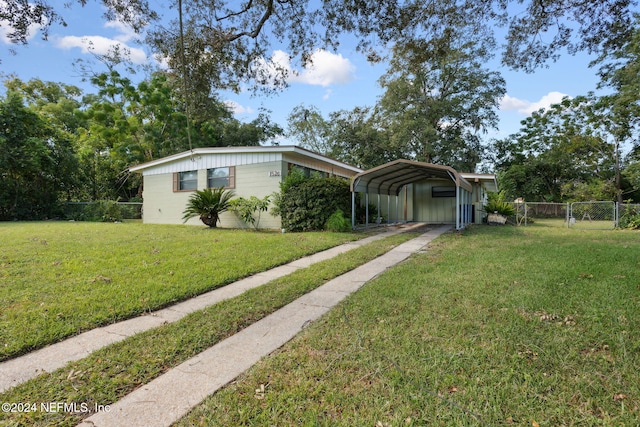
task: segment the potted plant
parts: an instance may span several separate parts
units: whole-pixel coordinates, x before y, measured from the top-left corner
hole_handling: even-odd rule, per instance
[[[488,214],[487,221],[488,224],[495,224],[504,225],[506,222],[508,217],[515,215],[516,211],[512,203],[506,202],[504,192],[500,192],[498,193],[489,193],[488,197],[488,201],[484,208]]]

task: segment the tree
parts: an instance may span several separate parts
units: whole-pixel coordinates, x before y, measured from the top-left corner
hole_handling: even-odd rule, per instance
[[[591,200],[614,199],[625,190],[622,186],[617,158],[617,145],[606,108],[595,95],[589,94],[572,99],[566,98],[559,104],[554,105],[548,110],[538,111],[524,121],[520,132],[504,140],[494,142],[492,149],[501,185],[511,197],[523,197],[528,200],[557,202],[571,200]]]
[[[9,92],[6,98],[0,101],[0,179],[2,183],[0,187],[0,220],[21,219],[41,219],[54,217],[59,214],[58,208],[59,194],[69,188],[69,177],[65,172],[73,160],[68,140],[42,117],[35,112],[24,106],[20,95],[14,92]]]
[[[266,55],[273,43],[286,44],[290,54],[306,63],[311,53],[320,46],[337,47],[341,33],[354,33],[360,41],[359,48],[373,60],[380,58],[374,48],[394,42],[399,44],[417,37],[428,40],[438,33],[443,21],[453,13],[462,13],[465,22],[484,22],[493,27],[507,28],[503,62],[514,68],[531,70],[557,58],[562,48],[573,54],[579,50],[602,52],[620,47],[632,26],[631,10],[635,3],[630,0],[585,1],[581,0],[444,0],[436,3],[425,0],[326,0],[322,2],[281,0],[247,1],[223,0],[192,0],[185,7],[185,18],[189,64],[199,64],[198,78],[202,80],[212,79],[232,83],[240,80],[228,76],[253,77],[262,81],[271,81],[271,74],[255,64],[255,60]],[[53,7],[48,0],[4,0],[0,5],[0,18],[12,30],[8,35],[14,43],[27,43],[30,24],[37,24],[45,39],[51,25],[67,25],[58,7]],[[138,31],[157,19],[158,15],[146,0],[99,0],[106,7],[105,20],[119,19]],[[177,58],[178,21],[168,27],[157,26],[150,31],[149,43],[171,60]],[[76,4],[85,5],[88,0],[75,0]]]
[[[439,39],[428,41],[418,39],[394,47],[390,68],[380,81],[384,91],[378,107],[382,125],[390,134],[392,145],[399,146],[406,145],[405,151],[417,160],[450,166],[460,170],[473,171],[481,156],[480,133],[498,125],[497,111],[499,100],[505,93],[505,83],[499,73],[490,71],[482,66],[492,57],[493,39],[482,26],[462,24],[453,16],[451,26],[443,29]]]
[[[599,52],[619,46],[630,30],[632,0],[606,0],[598,2],[579,0],[530,0],[518,1],[486,0],[446,0],[435,2],[424,0],[327,0],[322,2],[279,0],[250,1],[214,0],[195,0],[186,3],[182,20],[175,20],[169,27],[157,27],[149,32],[148,43],[168,60],[172,69],[179,70],[185,65],[187,77],[191,85],[207,88],[229,88],[239,90],[241,83],[251,80],[269,92],[286,83],[288,69],[269,57],[274,46],[285,49],[297,65],[309,63],[312,52],[321,47],[335,49],[343,33],[353,34],[359,41],[359,48],[371,61],[381,61],[380,53],[391,45],[402,46],[413,40],[434,41],[440,39],[442,28],[450,25],[452,16],[456,17],[455,28],[462,23],[484,24],[489,28],[507,28],[503,62],[513,68],[530,71],[550,60],[555,60],[561,50]],[[182,65],[180,51],[185,54]],[[178,30],[182,22],[184,31]]]
[[[383,164],[396,159],[406,157],[406,151],[403,146],[394,147],[389,139],[389,134],[386,129],[381,128],[371,108],[357,107],[350,111],[345,110],[331,113],[330,118],[329,140],[330,148],[329,155],[346,163],[355,165],[360,168],[367,169]]]
[[[43,39],[47,39],[50,27],[54,25],[67,25],[58,8],[52,6],[48,0],[3,0],[0,4],[0,21],[3,21],[3,25],[10,29],[7,35],[10,41],[17,44],[28,44],[30,27],[37,26],[42,35]],[[147,0],[99,0],[106,8],[104,15],[105,20],[118,20],[129,25],[136,31],[140,31],[152,21],[158,18],[157,14],[149,5]],[[86,5],[87,0],[74,1],[82,6]],[[72,2],[65,2],[64,6],[68,7]]]
[[[606,125],[615,140],[616,146],[616,187],[618,191],[618,202],[621,203],[623,199],[620,151],[621,147],[626,143],[630,142],[632,146],[630,154],[640,150],[640,144],[638,140],[640,121],[640,15],[636,15],[633,31],[619,48],[603,53],[594,64],[601,64],[599,71],[601,79],[599,86],[612,88],[614,92],[602,97],[600,103],[601,109],[606,111]],[[635,191],[640,192],[640,186],[634,185]],[[633,162],[634,156],[630,155],[628,161]],[[638,167],[631,163],[631,169]],[[636,182],[632,178],[630,182]]]
[[[130,174],[126,171],[129,166],[199,147],[221,146],[258,145],[282,133],[282,129],[271,121],[264,111],[251,123],[242,123],[234,118],[229,108],[214,95],[199,97],[200,108],[196,114],[188,115],[174,76],[160,71],[153,73],[150,78],[135,85],[112,67],[106,72],[93,75],[90,80],[98,90],[97,94],[86,97],[87,107],[79,114],[85,119],[85,125],[77,131],[78,151],[87,187],[87,196],[90,200],[109,199],[127,199],[141,195],[142,183],[138,174]]]
[[[329,130],[330,124],[322,116],[321,112],[314,106],[307,107],[301,104],[294,108],[288,117],[288,127],[287,136],[296,139],[300,145],[322,154],[327,155],[331,152],[331,147],[329,141]]]
[[[51,139],[49,147],[52,151],[56,169],[55,178],[59,182],[60,197],[64,195],[67,200],[74,199],[81,185],[76,154],[75,136],[76,132],[84,123],[77,113],[78,109],[82,107],[82,91],[77,87],[60,83],[44,82],[36,78],[26,82],[14,78],[4,82],[7,91],[19,96],[26,107],[37,115],[55,135],[55,139]]]
[[[190,197],[183,215],[184,223],[193,217],[198,216],[204,224],[214,229],[219,221],[219,215],[228,210],[231,206],[230,202],[235,194],[232,190],[226,190],[222,187],[215,189],[207,188],[203,190],[198,190]]]

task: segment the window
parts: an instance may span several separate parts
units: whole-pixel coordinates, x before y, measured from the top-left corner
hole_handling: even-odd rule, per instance
[[[456,187],[434,187],[436,186],[432,187],[432,197],[434,198],[455,197],[456,197]]]
[[[303,175],[308,178],[314,176],[319,176],[325,178],[329,176],[329,174],[325,172],[320,171],[306,167],[297,165],[290,163],[288,165],[288,171],[290,172],[294,170],[298,170],[298,171],[302,172]]]
[[[215,168],[207,170],[207,188],[218,188],[222,187],[228,189],[235,188],[235,167],[231,166],[229,167]]]
[[[190,191],[197,190],[197,171],[188,171],[186,172],[182,172],[174,173],[174,191]]]

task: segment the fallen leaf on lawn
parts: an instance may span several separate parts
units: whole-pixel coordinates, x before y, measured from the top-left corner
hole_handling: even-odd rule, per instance
[[[254,398],[261,400],[264,399],[265,395],[265,384],[260,384],[259,388],[256,389],[255,392]]]

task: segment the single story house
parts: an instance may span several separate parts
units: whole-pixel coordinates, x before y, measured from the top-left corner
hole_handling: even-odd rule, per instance
[[[246,198],[253,196],[261,198],[279,191],[279,185],[293,168],[299,168],[307,174],[318,172],[327,176],[336,176],[351,180],[352,204],[356,201],[355,193],[361,193],[363,204],[376,206],[380,221],[391,222],[411,221],[454,224],[458,230],[470,223],[481,223],[484,215],[481,207],[486,203],[487,191],[498,191],[495,174],[459,173],[450,167],[406,160],[397,160],[366,171],[297,146],[255,146],[251,147],[227,147],[199,148],[131,167],[129,171],[143,173],[143,222],[148,223],[181,224],[187,202],[194,190],[223,187],[234,190],[237,196]],[[221,215],[220,227],[231,228],[248,227],[233,212],[226,212]],[[281,228],[280,219],[263,212],[260,222],[262,228]],[[199,218],[192,218],[186,224],[201,225]],[[351,217],[355,227],[355,216]]]
[[[302,148],[295,146],[253,146],[249,147],[226,147],[198,148],[131,167],[129,171],[143,173],[143,223],[182,224],[183,212],[190,196],[196,190],[221,187],[234,190],[236,196],[248,198],[252,195],[261,198],[281,190],[279,185],[291,169],[298,168],[307,174],[318,172],[328,176],[336,176],[348,179],[363,170]],[[219,226],[227,228],[240,228],[248,226],[232,212],[226,212],[221,215]],[[260,228],[281,228],[280,218],[276,218],[267,213],[261,213]],[[196,217],[189,220],[187,224],[202,225],[201,221]]]

